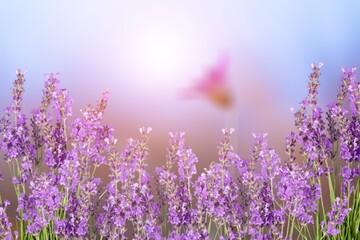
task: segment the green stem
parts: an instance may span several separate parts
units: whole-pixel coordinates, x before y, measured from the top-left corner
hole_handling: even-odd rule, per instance
[[[94,168],[92,174],[91,173],[91,177],[92,179],[98,166],[96,165],[98,164],[94,164]]]
[[[323,217],[325,221],[325,225],[327,221],[326,220],[326,216],[324,204],[322,192],[321,190],[320,195],[321,193],[320,200],[322,208],[323,216]],[[320,187],[320,189],[322,189],[321,185],[321,181],[320,178],[318,178],[318,182]]]
[[[327,173],[328,185],[329,183],[330,198],[331,202],[334,202],[335,198],[335,194],[333,185],[330,173],[328,175]],[[329,168],[328,163],[327,159],[326,161],[325,159],[326,167]]]
[[[224,228],[224,235],[227,236],[228,234],[228,232],[225,218],[223,218]]]
[[[289,235],[290,225],[291,218],[290,214],[288,214],[287,225],[286,237],[290,236]]]
[[[210,218],[208,225],[208,233],[210,236],[211,231],[212,219]],[[207,218],[207,215],[206,216]]]
[[[292,240],[293,237],[293,232],[295,225],[295,217],[293,217],[290,231],[290,236]]]
[[[298,235],[297,240],[298,240],[300,236],[303,236],[302,232],[303,230],[304,225],[302,224],[300,231]]]
[[[108,190],[104,190],[104,192],[99,196],[99,200],[104,196],[107,191]]]
[[[306,227],[307,233],[308,235],[311,240],[311,236],[308,226]]]
[[[214,239],[216,239],[216,238],[219,233],[219,229],[220,231],[221,226],[218,226],[217,229]]]

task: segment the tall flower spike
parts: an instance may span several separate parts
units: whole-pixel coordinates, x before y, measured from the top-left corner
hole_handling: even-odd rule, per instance
[[[294,132],[292,132],[286,137],[286,141],[285,150],[288,157],[287,158],[287,163],[289,168],[291,168],[292,163],[295,161],[296,157],[294,154],[295,153],[296,135]]]
[[[107,106],[107,104],[109,97],[109,89],[107,89],[102,93],[102,97],[101,99],[98,103],[98,107],[97,107],[99,112],[103,113]]]
[[[233,148],[231,145],[231,135],[234,133],[235,129],[233,128],[227,129],[229,128],[221,129],[224,136],[220,143],[220,147],[218,147],[218,152],[219,160],[224,169],[230,166],[231,161],[230,157],[234,155],[233,152]]]
[[[94,107],[90,104],[86,106],[85,110],[81,110],[81,113],[82,111],[84,117],[87,121],[94,122],[102,120],[105,109],[106,109],[109,96],[109,90],[107,89],[106,91],[102,93],[102,98],[97,102],[97,106],[95,107]]]
[[[341,225],[347,215],[351,210],[351,208],[347,208],[347,203],[348,203],[346,199],[341,199],[337,197],[334,202],[332,206],[331,211],[326,215],[329,217],[329,221],[327,227],[327,229],[324,228],[324,222],[321,223],[323,231],[326,235],[332,236],[336,235],[341,232],[340,231],[339,229],[336,229],[336,226]]]
[[[45,76],[47,79],[45,82],[45,86],[43,91],[43,95],[41,103],[41,112],[44,113],[45,113],[53,97],[53,93],[57,91],[59,83],[60,73],[56,74],[50,73],[52,74],[45,74]]]
[[[54,110],[57,117],[58,121],[64,121],[69,117],[72,115],[72,110],[71,106],[72,100],[69,95],[69,92],[65,89],[59,89],[53,93],[54,105]]]
[[[351,70],[351,72],[350,83],[348,87],[349,97],[350,106],[351,114],[356,117],[359,117],[360,119],[360,82],[357,82],[356,80],[356,76],[355,72],[356,68],[354,66]]]
[[[14,87],[12,91],[13,102],[12,109],[15,114],[19,113],[21,110],[21,103],[23,99],[22,96],[24,92],[24,89],[25,75],[27,72],[26,70],[22,72],[21,73],[21,69],[19,69],[16,71],[17,79],[14,81],[13,86]]]
[[[355,76],[354,71],[357,69],[355,68],[351,68],[351,70],[348,66],[347,68],[341,68],[341,70],[343,73],[340,79],[341,82],[339,92],[337,96],[337,103],[338,105],[342,105],[344,100],[348,94],[350,84],[355,80]]]
[[[193,153],[192,149],[188,147],[186,148],[182,146],[182,147],[178,149],[177,153],[178,161],[178,172],[180,177],[180,181],[184,181],[184,182],[188,181],[189,185],[192,177],[192,175],[196,174],[197,170],[196,169],[196,165],[195,165],[198,161],[198,159],[194,153]],[[190,189],[190,186],[187,187]]]
[[[1,239],[7,240],[11,240],[12,239],[11,228],[12,225],[6,213],[7,208],[10,204],[11,203],[7,200],[5,200],[4,203],[1,203],[0,201],[0,235]]]
[[[310,81],[307,86],[308,88],[308,103],[311,108],[317,104],[317,99],[319,84],[320,70],[323,65],[322,63],[319,63],[318,67],[317,65],[313,63],[311,66],[313,71],[309,76]]]

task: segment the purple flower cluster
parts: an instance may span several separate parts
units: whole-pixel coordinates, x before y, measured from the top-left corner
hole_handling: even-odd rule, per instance
[[[20,69],[19,69],[16,71],[17,79],[14,81],[13,86],[12,94],[13,98],[13,104],[11,108],[14,113],[18,113],[20,112],[22,108],[21,104],[22,104],[23,97],[22,96],[24,92],[24,86],[26,70],[22,73]]]
[[[51,172],[47,174],[41,174],[35,177],[30,181],[29,186],[32,193],[31,195],[22,194],[19,196],[19,200],[18,211],[21,209],[23,212],[23,220],[28,223],[26,232],[31,234],[36,235],[40,233],[41,229],[47,226],[51,220],[55,219],[54,213],[59,209],[61,201],[61,194],[57,186],[56,180]]]
[[[337,235],[340,231],[341,230],[334,228],[337,226],[342,224],[345,218],[351,210],[352,209],[347,207],[348,203],[348,199],[341,199],[337,197],[335,200],[335,202],[332,206],[331,211],[326,215],[330,218],[327,225],[327,229],[325,229],[324,224],[325,226],[324,221],[321,223],[324,233],[331,236],[333,235]]]
[[[158,181],[161,189],[158,191],[164,193],[160,195],[163,207],[164,206],[162,210],[167,212],[167,219],[162,219],[165,229],[170,224],[173,228],[170,234],[170,239],[187,239],[196,237],[197,240],[201,235],[198,231],[195,220],[196,216],[196,210],[192,208],[193,201],[192,190],[193,182],[192,178],[197,172],[195,164],[198,160],[195,155],[189,147],[185,147],[184,133],[169,133],[170,137],[169,148],[167,149],[166,164],[165,166],[156,169],[158,176]],[[172,170],[176,162],[178,165],[178,177]]]
[[[7,208],[10,204],[11,203],[7,200],[6,200],[2,203],[0,203],[0,237],[5,240],[11,240],[12,238],[11,227],[12,225],[8,218],[6,211]]]
[[[257,239],[272,239],[281,237],[280,227],[284,224],[284,212],[276,206],[276,199],[275,190],[278,184],[276,180],[280,172],[279,169],[280,159],[273,149],[268,147],[267,140],[266,141],[267,133],[263,134],[253,134],[254,141],[251,153],[251,159],[246,161],[247,170],[242,175],[241,182],[249,192],[247,197],[250,201],[248,213],[245,215],[249,220],[247,230],[251,237]],[[256,172],[257,165],[260,165],[261,170],[260,173]]]
[[[314,177],[311,172],[303,169],[295,164],[290,167],[285,165],[280,171],[281,171],[280,177],[281,176],[278,187],[278,196],[280,200],[284,203],[283,210],[287,210],[291,216],[295,217],[299,222],[303,224],[307,224],[314,223],[313,214],[316,210],[316,200],[320,200],[320,186],[316,183],[311,183],[311,179]]]
[[[244,158],[235,152],[231,144],[234,129],[223,129],[223,137],[218,148],[218,158],[202,171],[197,170],[198,157],[185,143],[184,132],[170,132],[165,165],[156,168],[154,178],[146,170],[151,128],[139,128],[140,136],[137,140],[130,137],[122,153],[118,149],[118,142],[113,127],[102,123],[110,92],[105,91],[97,105],[87,105],[80,116],[72,119],[71,99],[68,91],[60,87],[59,74],[47,75],[40,107],[31,111],[31,117],[27,118],[21,107],[24,89],[25,74],[18,70],[12,93],[13,97],[12,105],[5,110],[5,115],[0,120],[0,148],[4,153],[4,160],[8,163],[17,199],[16,231],[12,232],[7,210],[10,201],[0,199],[0,239],[11,239],[19,237],[23,239],[213,239],[292,239],[296,234],[304,239],[332,236],[351,231],[355,240],[360,235],[352,230],[360,227],[355,220],[359,213],[360,196],[359,192],[360,160],[360,84],[356,81],[355,68],[343,70],[337,102],[329,105],[325,115],[318,103],[319,81],[322,64],[312,64],[312,72],[309,77],[308,96],[301,102],[299,111],[293,110],[296,130],[286,137],[285,148],[286,158],[283,162],[267,141],[267,134],[255,134],[249,157]],[[107,168],[109,181],[105,184],[97,177],[98,168]],[[326,180],[330,192],[328,201],[333,205],[328,209],[324,206],[325,196],[322,187]]]
[[[161,239],[160,227],[157,223],[157,219],[159,215],[159,208],[155,201],[150,184],[150,177],[145,168],[146,164],[145,162],[148,151],[148,138],[151,128],[140,128],[141,139],[129,139],[124,151],[120,154],[115,147],[118,140],[111,135],[103,140],[108,145],[107,148],[109,155],[108,163],[110,167],[110,181],[106,188],[105,200],[103,204],[103,212],[98,216],[96,224],[101,236],[112,239],[121,237],[126,238],[127,225],[131,222],[133,229],[133,239],[142,239],[146,237],[153,239]]]
[[[318,67],[314,64],[312,64],[313,72],[309,75],[310,81],[308,85],[309,92],[308,97],[301,102],[301,108],[296,112],[293,110],[295,118],[295,125],[298,131],[296,139],[301,145],[301,150],[300,152],[307,161],[308,167],[313,170],[314,174],[319,175],[319,176],[330,169],[324,169],[323,164],[331,153],[331,139],[327,135],[325,122],[323,118],[323,111],[317,104],[317,99],[320,71],[322,64],[320,63]]]

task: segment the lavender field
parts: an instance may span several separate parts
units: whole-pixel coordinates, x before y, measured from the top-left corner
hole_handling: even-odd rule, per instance
[[[236,0],[138,0],[132,1],[62,0],[0,1],[0,239],[42,240],[189,239],[220,240],[224,239],[345,240],[360,240],[360,20],[358,0],[338,1]]]
[[[218,159],[204,169],[198,169],[197,164],[200,160],[185,142],[185,132],[170,132],[165,165],[157,167],[155,172],[149,172],[146,167],[152,128],[140,128],[138,137],[129,139],[123,151],[120,151],[113,126],[102,123],[109,98],[109,91],[105,91],[97,103],[83,108],[81,116],[72,116],[72,100],[68,92],[60,83],[59,75],[47,74],[40,105],[28,115],[24,114],[22,106],[25,87],[26,72],[17,70],[11,93],[12,99],[1,117],[0,126],[1,139],[0,147],[8,167],[0,172],[10,172],[17,200],[9,203],[6,192],[0,191],[0,238],[5,239],[360,239],[360,83],[356,78],[356,68],[342,68],[336,100],[323,109],[317,104],[322,64],[312,64],[307,87],[308,93],[298,106],[291,109],[294,116],[293,130],[284,140],[283,149],[273,149],[267,139],[267,133],[254,134],[249,156],[244,158],[234,151],[232,140],[238,133],[232,128],[225,128],[218,147]],[[107,168],[109,181],[96,177],[96,171],[100,168]],[[9,205],[16,205],[16,213],[8,211]],[[16,214],[16,221],[10,221],[11,214]],[[285,151],[287,158],[281,158],[279,153]]]

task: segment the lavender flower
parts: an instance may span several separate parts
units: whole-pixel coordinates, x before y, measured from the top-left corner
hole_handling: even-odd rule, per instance
[[[239,194],[239,187],[229,169],[232,163],[237,159],[237,155],[233,153],[233,149],[230,143],[231,134],[235,131],[232,129],[223,129],[224,136],[220,143],[218,154],[219,156],[219,163],[211,163],[209,169],[205,169],[205,174],[202,174],[195,183],[195,192],[194,194],[197,199],[197,216],[200,229],[202,229],[204,219],[207,216],[220,227],[228,229],[228,235],[236,236],[240,236],[241,232],[243,212],[243,206],[238,202]],[[206,235],[202,235],[202,237],[209,237]]]
[[[195,164],[198,160],[197,158],[190,148],[185,148],[184,143],[184,133],[170,133],[170,136],[172,136],[174,142],[178,141],[177,149],[176,150],[176,154],[174,157],[178,164],[179,184],[175,188],[175,195],[168,199],[169,209],[169,221],[177,230],[181,227],[188,226],[191,224],[191,220],[194,216],[194,213],[191,208],[192,202],[191,185],[192,187],[192,177],[196,172],[196,168]],[[171,158],[170,161],[174,161]]]
[[[301,149],[301,153],[307,158],[309,168],[313,168],[317,169],[319,165],[322,165],[325,160],[331,155],[331,140],[327,137],[326,132],[325,123],[322,118],[322,110],[316,106],[312,110],[312,121],[305,119],[300,128],[299,136],[298,140],[302,145]]]
[[[43,91],[43,96],[42,96],[40,112],[44,113],[45,114],[53,98],[54,93],[58,91],[59,87],[60,77],[60,73],[56,74],[50,73],[52,74],[45,74],[45,76],[47,79],[47,81],[45,81],[45,85]]]
[[[47,174],[42,174],[38,176],[34,177],[34,179],[30,181],[30,187],[31,193],[26,195],[24,194],[20,196],[18,209],[19,213],[22,209],[24,219],[30,224],[27,227],[27,232],[31,234],[36,235],[40,233],[41,229],[45,227],[49,224],[51,220],[54,220],[54,212],[60,208],[61,198],[61,194],[58,188],[56,176],[54,176],[51,172]]]
[[[65,89],[59,89],[53,93],[54,107],[54,111],[55,115],[59,122],[60,121],[64,121],[69,117],[72,115],[72,111],[71,106],[72,101],[67,90]]]
[[[25,80],[24,76],[19,69],[17,72],[17,78],[14,82],[14,87],[12,92],[13,96],[13,106],[6,109],[5,116],[1,121],[0,130],[2,136],[2,140],[0,143],[0,148],[5,152],[5,159],[8,163],[13,165],[14,170],[13,174],[14,184],[26,183],[32,174],[32,167],[35,160],[35,146],[31,143],[29,129],[27,125],[27,119],[25,115],[21,113],[21,106],[23,90],[23,84]],[[14,122],[12,123],[10,119],[11,111],[12,110],[14,114]],[[17,189],[17,195],[20,195],[20,189]]]
[[[291,132],[286,138],[285,151],[288,156],[287,161],[288,166],[290,169],[292,165],[296,159],[295,154],[294,156],[295,150],[296,138],[296,134],[293,132]]]
[[[114,181],[110,181],[110,182],[107,186],[107,197],[108,197],[103,205],[103,212],[100,213],[97,219],[96,225],[99,230],[99,232],[102,237],[117,238],[122,237],[120,238],[125,238],[126,227],[125,224],[127,219],[129,219],[129,215],[126,210],[127,208],[126,198],[122,197],[122,194],[119,198],[117,191],[117,188]]]
[[[22,96],[24,92],[24,86],[26,70],[22,73],[20,68],[16,71],[17,79],[14,81],[13,86],[14,87],[12,91],[13,102],[12,109],[15,114],[15,115],[20,112],[21,112],[21,105],[23,98]]]
[[[0,237],[5,240],[11,240],[12,238],[11,227],[12,225],[8,218],[6,211],[7,208],[10,204],[11,203],[7,200],[5,200],[2,204],[0,200]]]
[[[322,64],[320,63],[318,67],[314,64],[312,64],[313,72],[309,75],[310,80],[308,87],[309,92],[308,94],[308,98],[301,102],[301,107],[298,111],[294,112],[295,124],[299,131],[298,136],[298,142],[302,145],[300,152],[307,161],[307,167],[313,171],[317,175],[319,176],[323,173],[330,171],[321,166],[331,155],[331,139],[327,136],[326,131],[325,123],[322,116],[322,109],[317,106],[317,99],[319,82],[320,70]],[[306,113],[309,106],[310,116],[308,117]]]
[[[349,98],[350,108],[352,115],[356,117],[360,117],[360,82],[357,82],[356,79],[356,74],[354,73],[356,69],[354,66],[351,70],[351,73],[349,79],[350,79],[350,83],[348,87]]]
[[[196,168],[195,164],[199,161],[198,160],[194,153],[193,153],[191,148],[188,148],[184,149],[179,149],[177,154],[179,159],[178,164],[178,171],[180,178],[181,181],[190,183],[192,176],[196,174]]]
[[[105,163],[105,155],[109,153],[108,140],[112,135],[113,131],[111,127],[101,125],[102,116],[106,106],[108,94],[106,91],[96,107],[89,105],[83,113],[83,118],[79,118],[75,119],[71,130],[72,149],[65,155],[59,155],[66,157],[58,159],[63,161],[59,166],[59,182],[64,188],[66,192],[64,199],[66,204],[64,208],[66,215],[65,221],[57,220],[57,231],[65,236],[72,237],[82,237],[88,234],[88,229],[92,228],[90,221],[95,215],[99,204],[97,200],[101,194],[99,189],[100,179],[93,177],[96,168]],[[69,111],[66,107],[59,104],[58,108],[61,116],[66,118]],[[61,129],[59,136],[66,140],[66,134],[61,134]],[[61,145],[62,141],[58,139],[56,143]],[[54,153],[61,153],[61,150]],[[66,229],[65,233],[62,229]]]
[[[251,195],[249,196],[251,200],[249,207],[249,228],[248,233],[254,238],[262,237],[263,238],[274,238],[280,236],[279,226],[284,223],[282,219],[281,212],[275,210],[274,180],[277,175],[279,175],[279,166],[280,158],[276,155],[274,149],[268,148],[266,138],[267,134],[259,135],[253,134],[255,140],[253,145],[252,154],[252,160],[250,160],[248,172],[244,174],[242,181],[249,190]],[[261,174],[254,173],[255,165],[259,161],[261,165]],[[263,230],[261,229],[265,229],[269,229],[269,234],[262,234]]]
[[[360,166],[352,167],[349,165],[344,165],[342,169],[341,175],[343,178],[343,182],[341,190],[341,193],[345,196],[350,196],[354,189],[354,180],[358,177],[360,176]]]
[[[54,126],[56,127],[51,128],[51,136],[49,136],[45,137],[46,141],[44,143],[45,152],[44,155],[45,163],[51,168],[59,168],[64,162],[67,157],[67,149],[63,126],[59,123],[58,123]]]
[[[325,224],[323,221],[321,224],[324,234],[331,236],[337,235],[341,231],[338,229],[336,229],[336,226],[341,225],[347,215],[351,210],[351,208],[347,208],[348,201],[345,199],[341,199],[337,197],[334,202],[332,206],[331,211],[326,215],[330,218],[327,224],[327,228],[326,229]]]
[[[329,111],[330,116],[334,121],[338,123],[338,128],[340,144],[340,154],[341,158],[346,162],[342,169],[341,175],[343,178],[343,184],[341,190],[342,194],[346,195],[350,194],[353,190],[353,181],[360,173],[359,167],[356,163],[360,162],[360,124],[356,116],[352,116],[348,120],[347,115],[348,111],[343,107],[338,104],[331,104]],[[351,82],[351,79],[348,81]]]
[[[151,129],[140,128],[141,138],[138,140],[130,139],[125,149],[124,153],[120,155],[115,149],[116,139],[111,136],[103,140],[108,144],[108,148],[110,155],[109,163],[111,172],[111,181],[107,186],[107,195],[108,197],[103,206],[104,212],[98,219],[97,223],[101,236],[113,238],[116,237],[125,237],[125,225],[126,221],[132,221],[134,228],[134,238],[139,239],[143,237],[143,233],[146,232],[148,237],[154,239],[161,239],[160,228],[157,224],[157,220],[159,212],[159,208],[155,202],[150,185],[150,178],[144,167],[146,166],[145,161],[148,149],[148,135]],[[139,177],[136,179],[136,171]]]
[[[96,178],[87,181],[79,186],[79,195],[73,192],[68,195],[66,204],[64,208],[65,212],[65,220],[57,219],[55,222],[55,230],[60,236],[64,238],[72,237],[78,238],[82,238],[88,235],[91,231],[90,218],[94,217],[97,210],[97,199],[99,198],[99,194],[98,187],[100,183],[100,179]]]
[[[318,90],[319,84],[320,70],[323,65],[323,63],[319,63],[318,67],[317,65],[313,63],[311,66],[313,71],[309,76],[310,81],[307,86],[308,90],[308,103],[310,107],[311,108],[317,105],[317,100]]]
[[[141,138],[134,143],[136,147],[132,156],[135,161],[134,169],[138,174],[137,180],[129,182],[123,188],[128,206],[127,211],[135,229],[134,238],[136,239],[140,239],[144,237],[144,232],[146,232],[146,236],[153,239],[161,239],[160,228],[157,224],[157,219],[159,212],[159,208],[154,200],[154,196],[151,194],[152,190],[150,186],[150,178],[148,174],[144,169],[146,165],[145,160],[148,153],[148,135],[152,128],[140,128]]]
[[[43,160],[43,155],[41,147],[47,144],[44,148],[47,152],[47,160],[46,162],[51,168],[58,167],[58,163],[53,158],[52,154],[52,150],[57,148],[57,145],[52,138],[55,134],[54,131],[55,127],[51,124],[53,119],[47,112],[48,107],[53,99],[53,95],[55,91],[57,91],[59,83],[59,75],[49,74],[51,75],[45,75],[47,78],[43,91],[43,94],[40,108],[34,109],[32,112],[32,117],[30,118],[30,122],[32,129],[32,136],[35,148],[36,153],[35,164],[37,167]],[[60,122],[56,124],[61,126],[57,126],[57,128],[63,128],[62,131],[64,131],[66,136],[65,128],[62,124],[66,122],[58,121]],[[51,141],[53,146],[49,147]],[[60,144],[60,148],[64,144]]]
[[[337,105],[342,105],[346,97],[348,96],[349,92],[349,87],[354,83],[356,76],[354,72],[355,72],[356,68],[354,67],[350,68],[349,67],[345,68],[341,68],[341,70],[343,73],[340,79],[340,90],[337,96]]]
[[[169,223],[179,226],[180,221],[181,222],[178,218],[175,205],[178,204],[178,200],[176,200],[176,194],[178,190],[178,186],[176,185],[175,181],[178,177],[171,171],[178,158],[178,149],[184,149],[184,133],[171,133],[170,131],[169,136],[170,134],[169,146],[167,149],[166,162],[165,166],[159,167],[156,168],[156,172],[158,177],[159,187],[162,188],[158,191],[163,193],[160,195],[161,205],[168,206],[168,212],[172,214],[169,218]],[[167,228],[168,221],[167,217],[163,219],[161,219],[165,229]]]
[[[343,129],[341,129],[340,144],[341,149],[340,152],[341,156],[345,161],[350,162],[360,162],[360,123],[358,119],[354,117],[352,117],[351,121],[347,121],[345,122],[346,126],[342,125]]]
[[[5,110],[4,117],[0,119],[1,149],[4,153],[5,160],[9,163],[18,200],[17,217],[18,232],[14,232],[15,238],[29,238],[93,239],[99,236],[103,239],[210,239],[291,239],[295,230],[303,238],[313,238],[308,226],[314,225],[316,238],[335,235],[345,232],[352,238],[358,238],[352,229],[358,229],[357,215],[359,202],[358,185],[354,184],[360,174],[360,161],[359,84],[355,78],[354,68],[343,70],[337,102],[328,107],[326,122],[323,117],[323,112],[318,103],[318,90],[321,65],[312,64],[307,98],[302,101],[299,110],[294,111],[296,132],[292,132],[286,137],[285,152],[288,158],[282,163],[274,149],[268,147],[267,134],[255,134],[250,158],[246,160],[232,150],[231,139],[234,129],[223,129],[223,137],[218,148],[218,162],[212,162],[194,181],[198,159],[190,147],[185,146],[184,133],[169,133],[170,138],[165,165],[156,169],[155,190],[152,176],[146,171],[150,128],[140,128],[140,138],[128,140],[123,152],[118,151],[114,128],[101,122],[109,98],[106,90],[96,105],[88,105],[82,112],[82,116],[74,119],[67,127],[69,119],[72,114],[71,99],[67,91],[59,87],[59,75],[49,74],[47,78],[40,107],[32,111],[30,121],[21,111],[21,107],[25,75],[19,69],[14,84],[12,105]],[[12,239],[11,226],[6,211],[9,201],[2,201],[0,196],[0,238]],[[330,211],[323,204],[325,194],[321,194],[320,185],[327,176],[332,205]],[[103,165],[108,166],[110,181],[103,188],[100,179],[95,177],[96,170]],[[305,160],[303,164],[296,162],[296,144],[300,144],[300,152]],[[51,105],[54,111],[47,111]]]
[[[316,183],[311,183],[311,179],[314,177],[308,169],[307,171],[302,169],[295,164],[294,163],[291,167],[285,166],[280,169],[280,175],[281,177],[278,184],[278,191],[277,195],[281,201],[285,203],[284,208],[289,211],[290,214],[298,219],[300,223],[306,224],[313,223],[313,219],[312,215],[316,210],[316,200],[320,199],[320,186]]]

